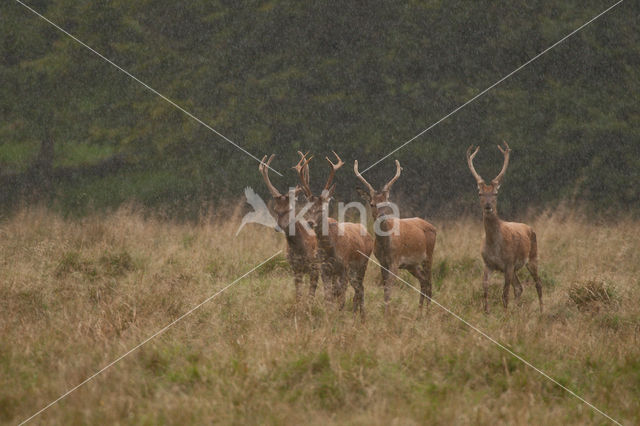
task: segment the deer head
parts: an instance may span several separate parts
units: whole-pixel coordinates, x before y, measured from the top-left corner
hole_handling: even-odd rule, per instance
[[[284,232],[288,229],[288,225],[295,215],[293,198],[297,196],[302,189],[297,185],[294,190],[290,191],[283,195],[277,189],[270,181],[268,173],[270,164],[275,156],[273,153],[265,164],[266,155],[263,157],[259,166],[259,170],[268,189],[273,198],[274,202],[272,206],[272,210],[275,215],[276,221],[278,226],[277,230]]]
[[[299,163],[294,167],[298,173],[304,194],[307,200],[311,205],[308,211],[308,221],[311,226],[315,226],[322,223],[322,217],[335,190],[335,184],[332,184],[336,171],[345,164],[336,153],[332,151],[338,161],[334,164],[327,156],[325,158],[331,168],[329,176],[323,190],[319,196],[313,194],[309,185],[308,175],[309,173],[308,164],[313,157],[307,159],[305,154],[299,153],[302,157]]]
[[[484,212],[489,214],[497,212],[497,195],[505,173],[509,163],[510,153],[511,151],[507,143],[503,141],[504,148],[498,145],[498,148],[502,153],[504,157],[503,167],[499,174],[492,180],[490,184],[486,184],[480,175],[476,172],[473,164],[473,160],[478,152],[480,147],[478,145],[473,151],[473,145],[468,148],[466,153],[468,166],[473,176],[476,180],[479,193],[480,203]]]
[[[402,169],[398,160],[395,160],[396,168],[396,175],[387,183],[383,187],[380,191],[376,191],[371,184],[367,182],[358,170],[358,163],[357,159],[354,163],[354,172],[356,176],[367,188],[368,192],[357,187],[357,190],[361,197],[370,204],[371,212],[374,218],[390,213],[389,208],[384,206],[384,203],[388,203],[389,195],[391,187],[400,176]]]

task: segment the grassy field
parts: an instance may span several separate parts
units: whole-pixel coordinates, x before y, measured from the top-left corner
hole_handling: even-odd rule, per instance
[[[292,281],[284,255],[280,255],[34,419],[34,423],[65,424],[307,423],[312,424],[605,424],[609,421],[433,304],[423,318],[417,319],[418,294],[400,283],[394,289],[391,315],[384,317],[378,267],[370,263],[365,282],[366,324],[355,321],[348,310],[340,312],[324,306],[321,286],[314,302],[296,308]],[[200,224],[180,224],[143,215],[131,208],[78,220],[66,220],[53,213],[35,208],[23,210],[0,223],[0,423],[17,424],[277,251],[286,248],[281,234],[251,224],[234,238],[239,219],[204,218]],[[434,298],[624,424],[640,423],[640,223],[623,219],[614,224],[594,223],[566,212],[539,216],[529,221],[537,231],[546,312],[539,314],[533,284],[525,284],[522,306],[501,307],[501,278],[493,275],[488,316],[481,312],[481,219],[434,223],[439,231],[434,264]]]

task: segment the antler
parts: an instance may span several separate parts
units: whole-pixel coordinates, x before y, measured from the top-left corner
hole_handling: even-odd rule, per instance
[[[479,150],[479,146],[477,146],[475,150],[471,155],[471,151],[473,150],[473,145],[471,145],[467,150],[466,154],[468,166],[473,176],[476,180],[478,184],[483,183],[485,183],[483,179],[476,171],[473,164],[473,160]]]
[[[326,156],[325,158],[332,168],[328,179],[323,190],[323,192],[329,189],[333,180],[335,173],[338,169],[344,165],[344,163],[340,158],[335,152],[336,151],[332,151],[338,161],[337,164],[332,163],[330,159]]]
[[[504,150],[499,144],[498,147],[499,149],[502,153],[504,157],[504,161],[502,169],[500,172],[492,181],[493,184],[500,184],[503,178],[509,163],[510,153],[511,151],[506,141],[503,141],[504,146]]]
[[[310,177],[309,173],[309,169],[308,164],[304,167],[305,180],[307,184],[308,186],[309,184],[309,177]],[[297,151],[297,152],[301,157],[301,159],[304,159],[310,153],[308,152],[304,154],[300,151]]]
[[[265,162],[267,155],[264,156],[261,161],[259,166],[259,170],[262,175],[266,185],[270,192],[273,197],[279,197],[281,196],[280,192],[276,189],[270,181],[268,174],[269,167],[272,161],[276,154],[272,154],[269,159],[265,164]]]
[[[396,168],[396,173],[394,177],[383,187],[382,192],[389,192],[391,188],[394,183],[400,176],[402,169],[398,160],[395,160]]]
[[[309,169],[308,165],[309,161],[313,158],[313,156],[308,159],[305,158],[308,153],[303,154],[299,150],[298,153],[301,157],[297,165],[293,167],[298,173],[301,183],[302,189],[307,197],[312,197],[312,192],[309,185]]]
[[[368,183],[360,173],[359,174],[358,167],[358,162],[359,161],[355,160],[354,165],[354,172],[356,176],[367,188],[372,195],[376,192],[372,185]]]

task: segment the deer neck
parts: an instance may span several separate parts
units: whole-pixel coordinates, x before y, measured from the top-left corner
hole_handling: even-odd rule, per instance
[[[382,215],[378,218],[380,226],[380,230],[386,232],[384,233],[388,233],[392,226],[390,222],[388,221],[393,217],[386,215]],[[386,235],[385,238],[387,237]]]
[[[297,247],[303,247],[307,238],[310,237],[310,233],[302,223],[296,220],[295,225],[295,232],[293,235],[288,232],[288,228],[285,233],[287,242],[289,246],[294,248]]]
[[[383,231],[384,235],[380,235],[376,232],[375,238],[376,242],[376,246],[380,248],[383,253],[390,253],[391,239],[389,233],[392,226],[389,222],[389,217],[385,215],[378,217],[380,231]]]
[[[490,213],[483,211],[483,219],[485,231],[486,239],[487,243],[490,244],[493,242],[497,242],[501,237],[500,229],[502,221],[498,216],[497,211],[495,210]]]
[[[325,232],[323,232],[323,226],[322,222],[315,224],[314,230],[319,246],[323,248],[327,248],[333,245],[333,241],[336,233],[337,233],[337,228],[338,222],[332,218],[327,218],[327,228]]]

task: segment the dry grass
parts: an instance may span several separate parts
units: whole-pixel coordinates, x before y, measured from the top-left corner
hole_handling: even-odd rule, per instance
[[[371,263],[365,282],[366,325],[354,320],[349,312],[336,312],[322,304],[322,289],[309,307],[294,307],[292,281],[282,257],[266,265],[38,417],[35,422],[59,424],[182,424],[189,423],[490,424],[561,424],[606,423],[606,419],[433,305],[425,317],[416,321],[418,294],[400,284],[394,290],[392,316],[383,317],[377,267]],[[18,423],[285,245],[279,234],[251,225],[235,239],[236,219],[221,224],[209,218],[196,225],[178,224],[146,217],[132,209],[71,222],[44,210],[28,209],[0,222],[0,422]],[[493,276],[490,316],[482,314],[480,297],[482,228],[479,218],[436,224],[439,234],[436,248],[434,297],[624,424],[640,422],[640,241],[640,223],[622,220],[614,225],[592,224],[573,214],[542,215],[531,222],[538,234],[546,313],[539,315],[533,286],[525,285],[522,306],[501,309],[499,277]],[[598,304],[598,309],[582,309],[584,305]]]

